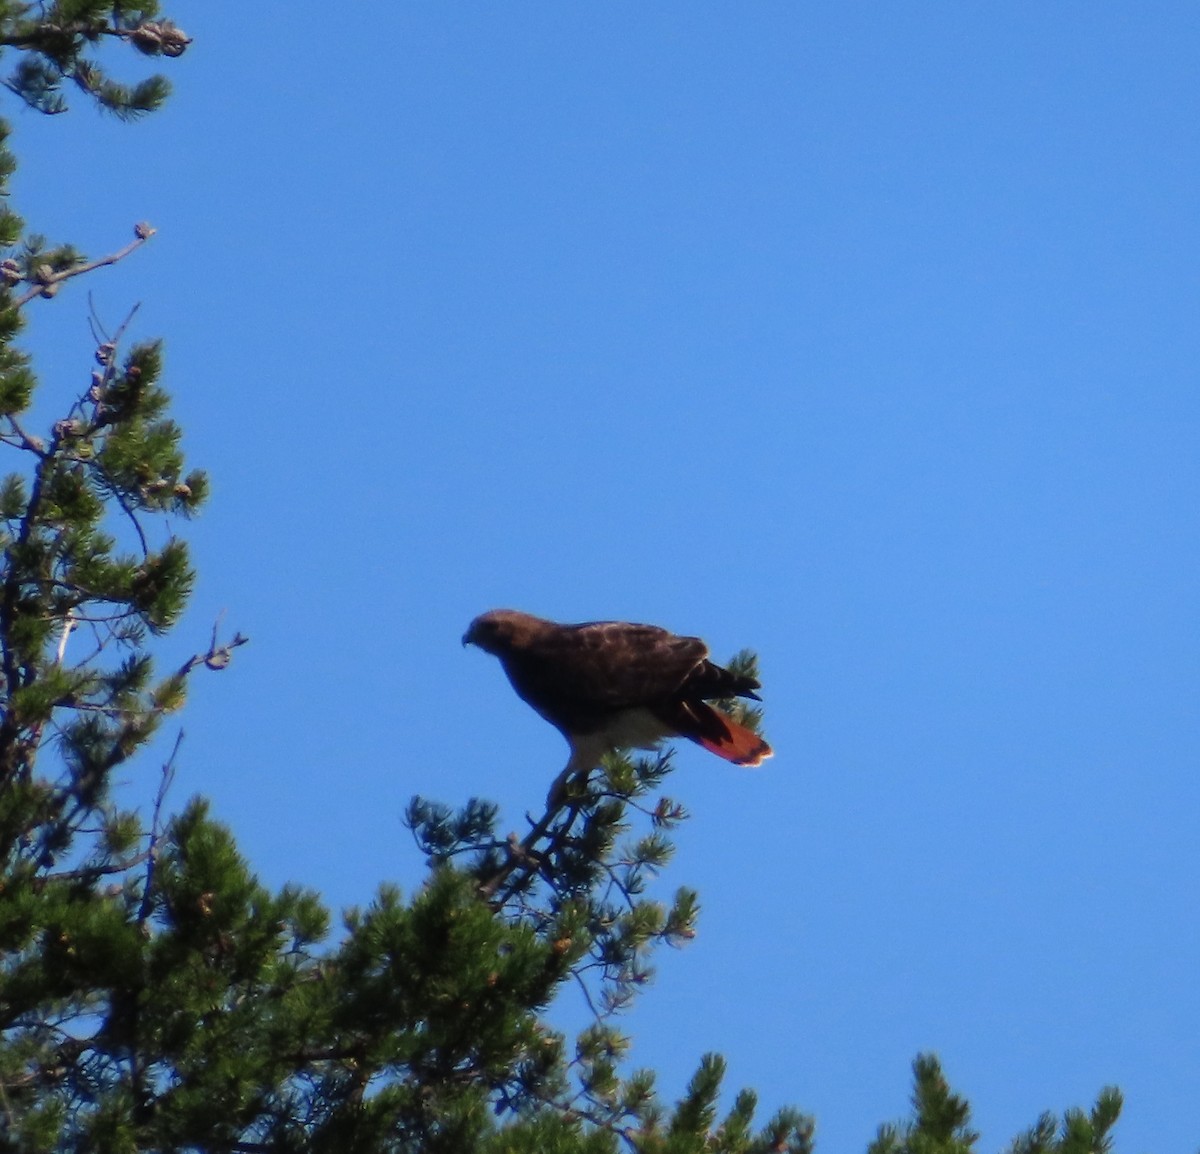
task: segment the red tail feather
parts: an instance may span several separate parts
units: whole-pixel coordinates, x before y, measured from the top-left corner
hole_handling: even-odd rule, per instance
[[[663,721],[679,733],[733,764],[749,767],[757,766],[774,753],[770,746],[761,736],[701,700],[681,703],[669,712],[656,710]]]

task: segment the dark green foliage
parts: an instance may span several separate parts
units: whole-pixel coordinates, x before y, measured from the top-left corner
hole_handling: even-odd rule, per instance
[[[649,960],[656,945],[681,945],[693,937],[698,903],[694,892],[681,888],[668,905],[649,897],[652,880],[672,855],[671,832],[686,815],[681,806],[656,793],[671,770],[670,758],[610,756],[600,772],[570,783],[523,838],[498,835],[495,807],[472,800],[459,814],[417,798],[409,808],[408,821],[437,875],[454,863],[492,914],[550,949],[543,963],[556,984],[570,977],[582,991],[596,1018],[569,1050],[563,1039],[554,1040],[556,1061],[522,1082],[523,1095],[505,1086],[501,1103],[516,1109],[518,1117],[496,1149],[526,1149],[532,1134],[562,1150],[613,1148],[601,1143],[601,1135],[615,1136],[625,1148],[655,1154],[768,1151],[808,1154],[812,1122],[795,1111],[782,1112],[755,1134],[753,1094],[742,1092],[724,1121],[716,1121],[724,1064],[717,1056],[705,1057],[684,1099],[671,1111],[658,1099],[651,1072],[623,1072],[628,1043],[615,1019],[647,985],[653,972]],[[535,1106],[560,1110],[573,1123],[572,1128],[548,1127]]]
[[[1119,1117],[1122,1106],[1122,1096],[1115,1087],[1107,1087],[1101,1093],[1094,1108],[1088,1113],[1075,1109],[1068,1110],[1060,1121],[1052,1114],[1043,1114],[1035,1126],[1014,1141],[1010,1149],[1012,1154],[1105,1154],[1112,1149],[1112,1130]]]
[[[754,705],[751,699],[739,697],[721,699],[715,703],[717,707],[740,723],[756,731],[761,726],[763,714],[761,707]],[[736,676],[758,679],[757,659],[753,653],[747,650],[741,650],[725,663],[725,667]]]
[[[158,6],[150,0],[134,5],[115,2],[92,3],[87,0],[60,0],[45,6],[8,2],[0,3],[0,44],[22,49],[23,53],[5,81],[8,88],[36,110],[53,115],[65,111],[67,104],[64,85],[67,81],[94,100],[98,107],[128,120],[160,107],[170,92],[165,78],[156,74],[129,85],[112,79],[97,61],[103,43],[125,41],[146,56],[181,56],[190,41],[171,21],[158,18]]]
[[[914,1064],[913,1122],[900,1126],[881,1126],[878,1136],[868,1149],[868,1154],[966,1154],[973,1149],[978,1136],[967,1127],[970,1114],[968,1103],[950,1090],[936,1058],[927,1054],[917,1058]]]
[[[935,1055],[921,1055],[914,1062],[913,1118],[904,1124],[882,1126],[868,1149],[868,1154],[968,1154],[975,1150],[978,1137],[969,1127],[970,1111],[966,1100],[951,1091]],[[1043,1114],[1034,1127],[1013,1141],[1009,1148],[1010,1154],[1106,1154],[1111,1148],[1111,1132],[1120,1114],[1122,1100],[1119,1091],[1109,1086],[1100,1093],[1095,1107],[1087,1114],[1077,1109],[1068,1110],[1060,1122],[1053,1114]]]

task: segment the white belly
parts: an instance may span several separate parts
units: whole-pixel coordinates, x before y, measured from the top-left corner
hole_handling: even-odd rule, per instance
[[[647,709],[637,708],[627,710],[617,715],[604,731],[604,736],[612,747],[620,748],[653,749],[665,738],[673,735],[673,731]]]

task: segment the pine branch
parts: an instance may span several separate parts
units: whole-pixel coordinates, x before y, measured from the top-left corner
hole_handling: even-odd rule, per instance
[[[559,846],[580,813],[580,804],[567,799],[559,791],[559,800],[549,801],[546,813],[532,827],[524,839],[517,843],[515,834],[509,836],[507,844],[508,854],[504,865],[478,886],[480,895],[489,900],[494,909],[501,908],[518,893],[531,884],[550,854]],[[555,820],[562,814],[568,814],[568,820],[552,832]],[[545,850],[540,851],[536,848],[539,842],[548,836],[549,840]],[[514,881],[496,898],[497,891],[511,877]]]
[[[62,46],[86,42],[105,37],[127,41],[147,55],[181,56],[193,41],[169,20],[144,22],[132,27],[123,27],[114,23],[99,21],[77,21],[59,24],[44,22],[21,31],[0,35],[0,46],[46,51],[52,49],[62,50]]]
[[[5,699],[10,702],[14,693],[27,681],[18,668],[17,657],[13,643],[13,629],[17,614],[17,605],[24,576],[12,562],[13,550],[10,546],[6,576],[0,596],[0,660],[6,685]],[[26,547],[41,516],[41,508],[46,484],[61,444],[61,437],[57,432],[49,448],[39,460],[29,498],[17,535],[15,545],[22,550]],[[9,774],[15,767],[9,753],[20,731],[10,707],[0,723],[0,763]]]
[[[56,295],[62,284],[71,279],[117,263],[124,259],[143,245],[158,231],[144,222],[134,226],[135,239],[117,252],[90,262],[60,270],[56,272],[47,265],[40,265],[33,272],[36,285],[15,301],[15,307],[19,309],[37,297],[48,299]],[[4,278],[14,284],[30,278],[17,275],[15,282],[9,275]],[[5,263],[15,268],[15,262]]]

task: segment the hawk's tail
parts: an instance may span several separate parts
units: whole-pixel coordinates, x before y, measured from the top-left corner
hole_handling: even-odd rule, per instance
[[[683,701],[668,711],[658,711],[662,719],[679,733],[733,764],[748,767],[756,767],[773,754],[771,746],[759,735],[703,701]]]

